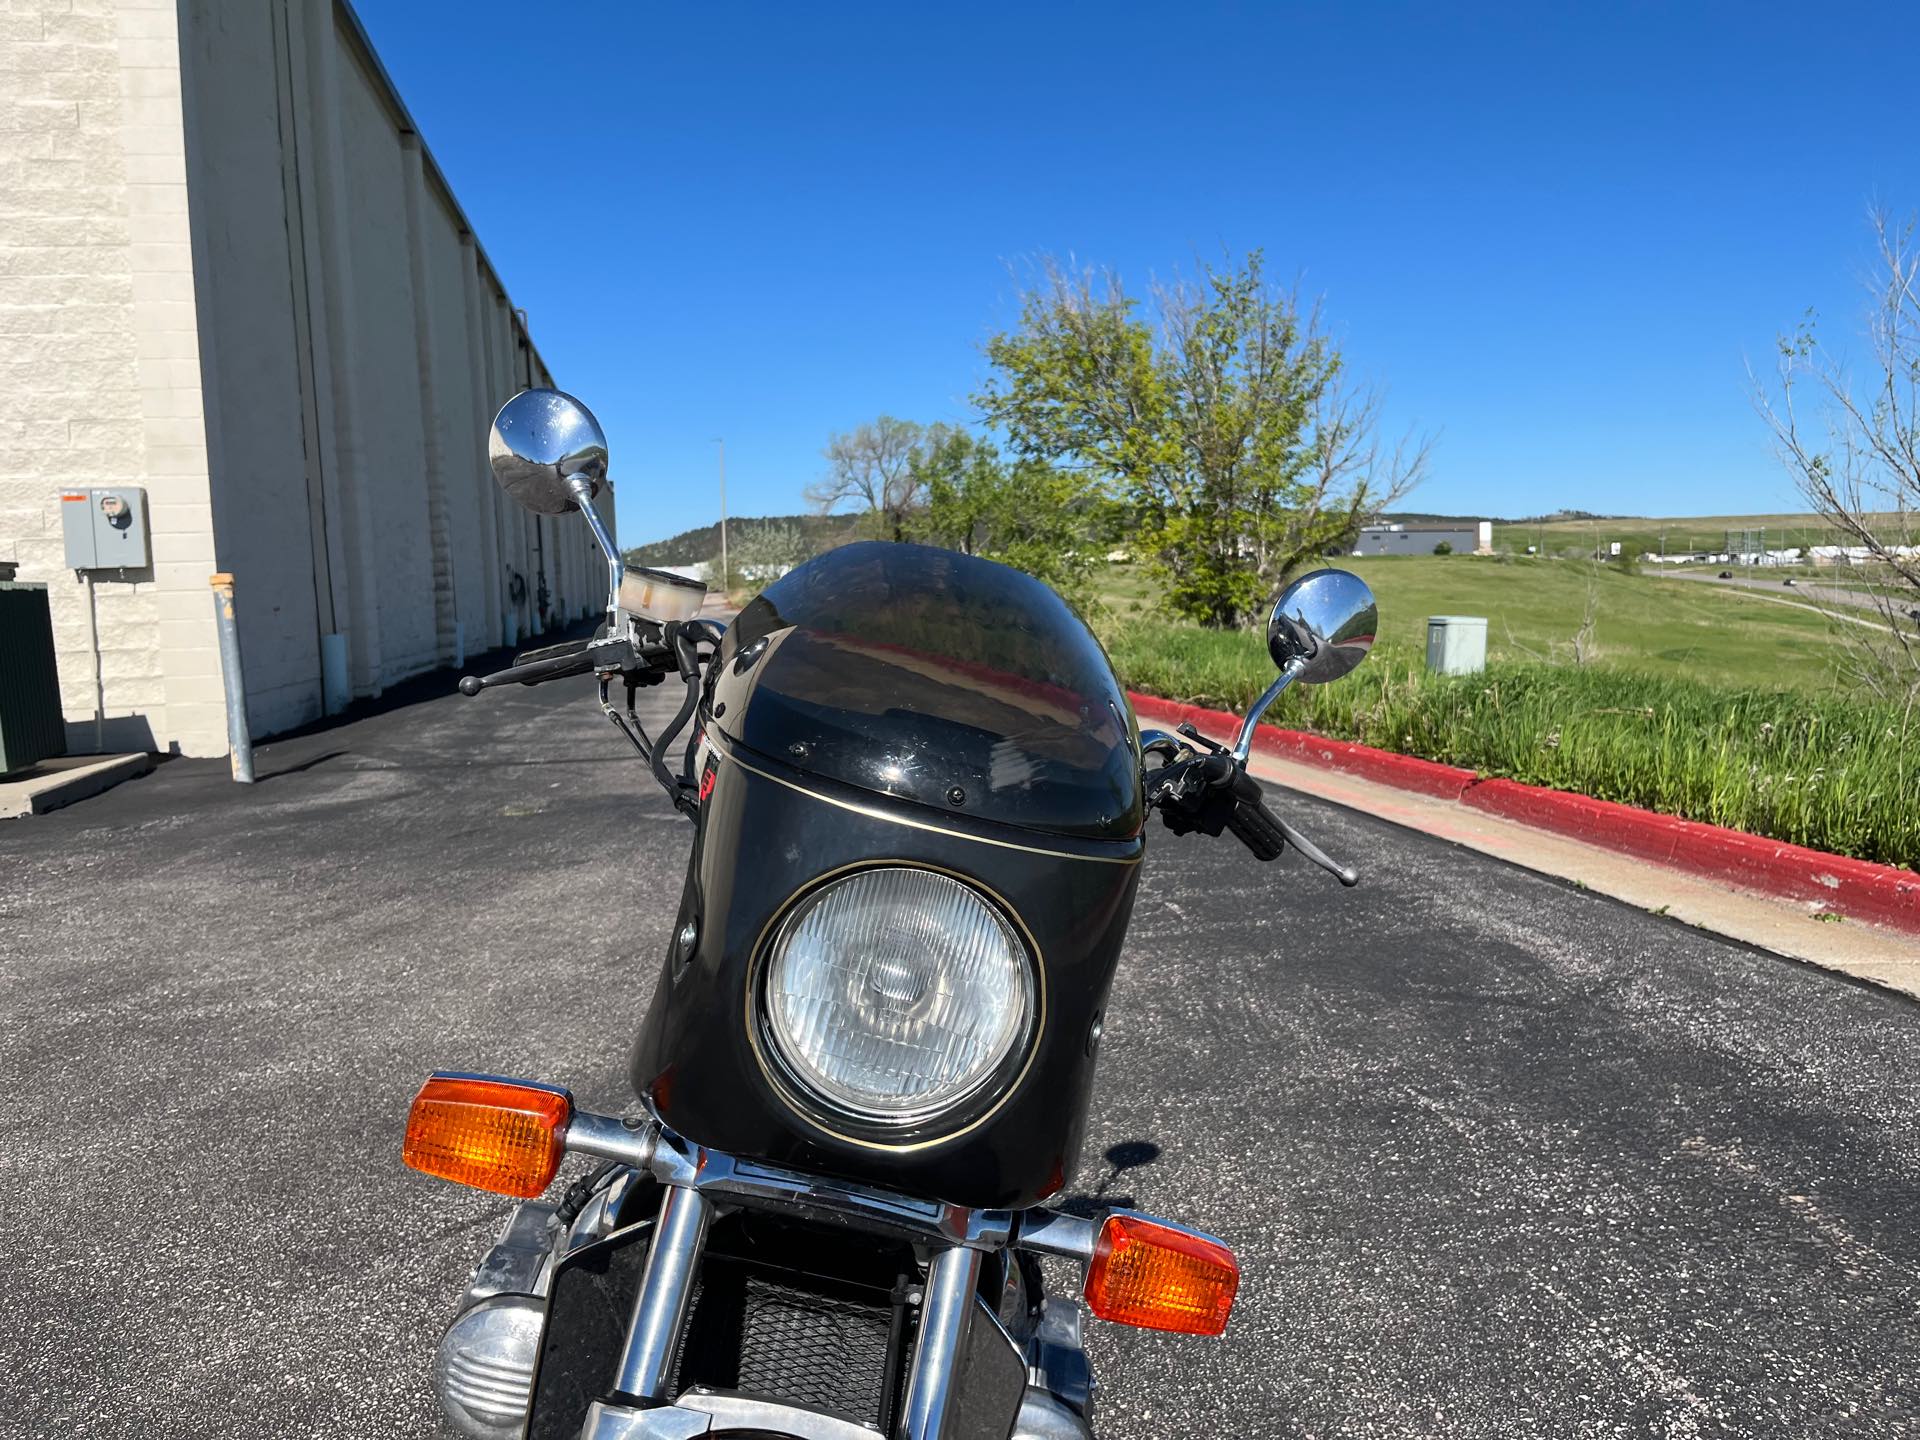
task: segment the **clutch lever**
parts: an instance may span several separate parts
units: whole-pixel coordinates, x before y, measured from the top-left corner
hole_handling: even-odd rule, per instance
[[[530,685],[557,678],[590,673],[594,670],[596,662],[588,647],[584,646],[512,666],[484,676],[463,676],[458,683],[459,692],[469,697],[476,696],[485,689],[513,683]]]

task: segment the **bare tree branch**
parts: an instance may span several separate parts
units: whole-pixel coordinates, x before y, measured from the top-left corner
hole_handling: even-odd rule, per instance
[[[1874,373],[1860,400],[1847,367],[1816,340],[1811,315],[1792,336],[1781,336],[1776,377],[1770,387],[1753,378],[1755,403],[1773,434],[1777,451],[1807,502],[1843,541],[1838,559],[1858,558],[1872,605],[1886,623],[1884,632],[1849,623],[1835,626],[1848,654],[1843,666],[1856,682],[1884,695],[1911,695],[1920,690],[1920,548],[1913,523],[1920,510],[1920,256],[1913,219],[1898,223],[1878,209],[1871,217],[1879,251],[1866,330]],[[1811,387],[1818,401],[1811,423],[1796,404],[1801,386]]]
[[[833,434],[823,454],[829,464],[828,474],[805,490],[806,498],[824,514],[849,505],[868,514],[888,538],[903,538],[906,517],[922,500],[916,462],[927,449],[938,444],[948,431],[943,425],[926,426],[885,415],[850,432]]]

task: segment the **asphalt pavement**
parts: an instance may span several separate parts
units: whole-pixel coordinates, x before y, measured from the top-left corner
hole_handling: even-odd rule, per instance
[[[1764,598],[1800,608],[1834,614],[1838,618],[1869,628],[1884,630],[1888,628],[1880,619],[1885,614],[1869,594],[1799,577],[1789,586],[1780,578],[1765,578],[1765,566],[1758,573],[1736,574],[1722,580],[1716,570],[1656,570],[1658,578],[1711,584],[1720,588],[1757,592]],[[1898,605],[1895,618],[1906,607]],[[1920,612],[1911,617],[1920,620]]]
[[[1109,1018],[1088,1150],[1076,1185],[1216,1232],[1238,1251],[1245,1277],[1230,1334],[1212,1342],[1093,1327],[1101,1440],[1205,1436],[1887,1436],[1920,1434],[1920,1010],[1913,1002],[1751,950],[1324,802],[1287,798],[1294,822],[1366,876],[1352,892],[1303,863],[1256,864],[1232,842],[1156,834]],[[409,1096],[431,1068],[464,1068],[552,1078],[598,1108],[622,1105],[627,1042],[655,982],[690,836],[577,682],[426,701],[261,749],[256,787],[231,785],[222,762],[173,761],[101,798],[0,832],[0,1435],[413,1437],[435,1433],[426,1367],[449,1306],[508,1203],[427,1180],[400,1166],[399,1137]]]

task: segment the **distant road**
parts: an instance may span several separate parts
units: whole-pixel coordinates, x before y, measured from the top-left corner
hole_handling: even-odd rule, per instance
[[[1865,610],[1877,614],[1870,601],[1858,593],[1827,585],[1803,583],[1797,579],[1791,588],[1779,582],[1737,575],[1728,579],[1718,579],[1717,574],[1703,571],[1654,572],[1663,579],[1703,582],[1722,588],[1737,588],[1761,593],[1760,598],[1819,613],[1865,627],[1892,633],[1885,624],[1853,614],[1839,613],[1827,607],[1838,607],[1843,611]]]

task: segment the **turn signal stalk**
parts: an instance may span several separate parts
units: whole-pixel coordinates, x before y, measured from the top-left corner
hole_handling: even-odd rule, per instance
[[[441,1073],[431,1076],[416,1095],[409,1114],[402,1156],[407,1166],[444,1180],[520,1198],[535,1198],[544,1192],[559,1169],[572,1110],[572,1096],[563,1089],[481,1076]]]
[[[1226,1247],[1208,1237],[1136,1216],[1114,1214],[1107,1217],[1098,1236],[1083,1291],[1091,1312],[1099,1318],[1140,1328],[1196,1335],[1221,1335],[1225,1330],[1240,1279],[1236,1260]]]

